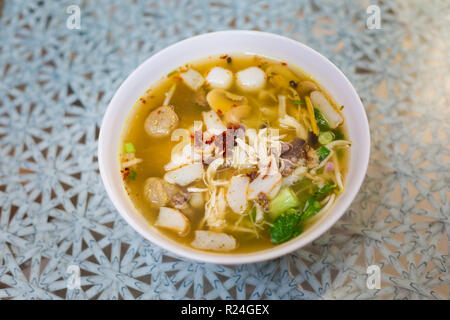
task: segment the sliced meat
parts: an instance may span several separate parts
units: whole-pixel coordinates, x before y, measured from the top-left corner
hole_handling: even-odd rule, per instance
[[[321,145],[320,144],[318,140],[318,137],[314,132],[310,131],[308,133],[308,145],[312,147],[313,148],[317,148]]]
[[[281,160],[283,163],[283,167],[281,171],[282,176],[284,176],[285,177],[290,175],[296,167],[296,163],[294,163],[289,160],[285,159],[281,159]]]
[[[170,201],[170,202],[174,208],[178,209],[187,217],[192,220],[194,217],[194,210],[193,212],[191,205],[190,207],[189,201],[191,198],[191,194],[185,190],[180,190],[180,191],[173,195]]]
[[[282,151],[279,153],[283,154],[289,151],[290,149],[290,145],[286,143],[282,143],[281,145],[281,149],[280,151]]]
[[[283,176],[287,176],[291,174],[293,170],[297,167],[298,162],[300,158],[306,158],[306,153],[309,147],[303,139],[296,137],[288,144],[282,144],[282,148],[281,153],[280,160],[283,164],[281,173]]]
[[[169,135],[177,126],[179,122],[179,118],[171,106],[161,106],[150,113],[145,122],[144,125],[146,132],[152,137],[164,137]]]
[[[171,202],[174,207],[181,210],[186,208],[187,206],[188,208],[188,201],[189,201],[191,197],[189,192],[182,190],[181,190],[172,197]]]
[[[211,231],[197,230],[195,233],[195,239],[191,243],[192,246],[199,249],[217,251],[229,251],[234,249],[237,247],[237,243],[236,239],[232,236],[225,233],[220,233]]]
[[[262,192],[261,191],[258,195],[256,200],[257,202],[264,211],[268,211],[269,209],[269,200],[266,194]]]
[[[296,137],[289,144],[289,149],[286,151],[281,153],[281,157],[285,159],[296,160],[297,160],[301,157],[305,157],[306,155],[304,148],[304,147],[306,143],[303,139]]]

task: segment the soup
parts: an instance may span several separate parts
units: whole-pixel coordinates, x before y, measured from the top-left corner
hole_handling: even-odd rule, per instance
[[[124,186],[136,208],[153,226],[172,239],[197,249],[220,252],[244,253],[270,248],[295,238],[326,214],[344,188],[350,142],[346,138],[344,119],[341,109],[314,79],[297,68],[284,62],[248,54],[226,54],[208,57],[181,66],[150,87],[135,105],[124,126],[119,154]]]

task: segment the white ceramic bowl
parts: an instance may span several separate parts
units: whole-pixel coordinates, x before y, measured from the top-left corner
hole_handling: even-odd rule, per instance
[[[355,197],[364,179],[368,164],[370,149],[370,136],[368,123],[364,108],[353,86],[341,71],[325,57],[299,42],[274,34],[251,31],[223,31],[200,35],[179,42],[155,54],[139,66],[123,83],[113,97],[104,116],[100,132],[98,151],[98,157],[101,176],[108,194],[116,208],[127,222],[144,237],[153,243],[182,257],[204,262],[220,264],[238,264],[258,262],[279,257],[302,247],[316,239],[331,227],[344,213]],[[137,99],[148,89],[150,85],[177,67],[193,60],[211,55],[225,53],[251,53],[278,59],[299,67],[314,77],[339,104],[345,106],[344,111],[349,138],[353,143],[351,148],[349,170],[346,179],[346,188],[329,212],[314,225],[298,237],[288,242],[270,249],[247,254],[217,253],[201,251],[182,245],[163,235],[155,228],[149,225],[145,219],[133,206],[123,186],[119,169],[118,146],[125,121]]]

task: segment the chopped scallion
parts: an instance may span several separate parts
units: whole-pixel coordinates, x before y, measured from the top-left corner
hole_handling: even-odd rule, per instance
[[[136,171],[131,170],[129,176],[128,174],[128,179],[133,180],[135,180],[136,175],[137,175]]]
[[[314,108],[314,117],[315,115],[317,125],[321,132],[322,131],[326,131],[330,130],[330,127],[327,121],[322,114],[317,108]]]
[[[334,139],[334,134],[332,132],[328,131],[324,132],[322,132],[319,134],[318,141],[323,145],[325,145],[333,141]]]
[[[336,140],[345,140],[345,137],[343,133],[339,129],[336,129],[332,130],[332,131],[334,135]]]
[[[178,73],[180,71],[176,70],[174,70],[168,74],[166,75],[169,77],[170,77]]]
[[[124,149],[125,153],[136,153],[136,150],[134,144],[130,142],[124,144]]]
[[[319,162],[321,162],[329,155],[331,151],[329,149],[324,146],[320,147],[317,151],[317,152],[319,156]]]
[[[294,104],[301,105],[306,105],[306,102],[303,100],[294,100],[292,101]]]

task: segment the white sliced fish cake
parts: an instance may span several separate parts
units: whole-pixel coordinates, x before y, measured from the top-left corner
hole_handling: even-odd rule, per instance
[[[194,164],[187,165],[172,171],[167,172],[164,176],[165,180],[170,183],[175,184],[182,186],[186,186],[195,181],[203,178],[204,171],[202,163],[192,163]]]
[[[211,69],[208,73],[206,77],[206,82],[213,88],[226,89],[230,88],[233,82],[233,74],[231,71],[221,67],[216,66]]]
[[[230,185],[228,189],[226,197],[227,197],[227,201],[229,206],[235,213],[242,214],[246,211],[248,203],[247,197],[247,193],[249,184],[249,177],[242,175],[237,176],[233,176],[230,181]]]
[[[191,89],[195,91],[196,91],[202,86],[204,82],[204,78],[203,77],[200,73],[193,69],[188,69],[187,71],[180,74],[180,76],[183,80],[184,83]]]
[[[344,122],[340,114],[335,110],[331,104],[327,99],[321,92],[317,91],[313,91],[310,95],[311,101],[314,107],[320,110],[323,115],[328,122],[329,126],[333,129],[337,127]]]
[[[165,207],[161,207],[157,218],[154,224],[155,226],[167,229],[178,233],[181,235],[185,235],[189,230],[190,226],[190,222],[188,218],[182,213],[178,210],[171,208]]]
[[[228,129],[214,110],[211,110],[206,112],[202,112],[203,120],[206,126],[208,132],[213,133],[211,134],[217,135],[222,133]]]
[[[201,230],[197,230],[195,233],[195,239],[191,243],[192,246],[199,249],[217,251],[231,251],[237,247],[237,243],[236,239],[232,236],[225,233],[221,233],[210,231]]]
[[[239,71],[236,75],[237,79],[237,83],[240,88],[245,91],[254,91],[258,90],[263,89],[266,83],[266,76],[265,72],[261,69],[257,67],[252,67]]]

